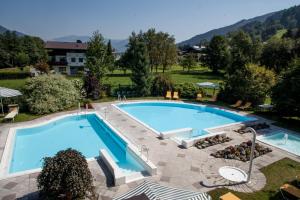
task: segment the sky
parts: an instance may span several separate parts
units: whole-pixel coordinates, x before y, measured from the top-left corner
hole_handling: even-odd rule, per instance
[[[246,19],[291,7],[300,4],[300,0],[0,0],[0,25],[10,29],[15,30],[31,35],[35,35],[47,40],[68,35],[91,35],[95,30],[99,30],[105,38],[116,39],[123,39],[128,38],[132,31],[145,31],[149,28],[154,28],[159,31],[168,32],[175,37],[177,43],[201,33],[217,28],[232,24],[243,19]]]

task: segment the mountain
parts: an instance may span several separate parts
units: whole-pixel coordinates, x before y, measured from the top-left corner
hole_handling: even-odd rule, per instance
[[[6,32],[7,31],[13,31],[15,30],[10,30],[0,25],[0,34],[2,34]],[[18,36],[22,36],[26,35],[26,34],[16,31],[15,31],[17,35]]]
[[[252,38],[257,38],[263,41],[269,39],[272,35],[276,34],[278,30],[291,29],[300,27],[300,6],[295,6],[290,8],[275,12],[270,13],[260,16],[249,19],[245,19],[238,22],[234,24],[220,28],[212,30],[202,34],[197,35],[187,40],[181,42],[176,45],[180,46],[189,45],[189,46],[198,45],[201,41],[205,40],[209,41],[214,35],[225,35],[233,31],[242,30],[250,34]]]
[[[90,38],[90,36],[85,36],[69,35],[70,36],[65,36],[53,39],[54,41],[67,42],[75,42],[77,40],[81,40],[83,42],[88,42]],[[128,42],[128,39],[111,39],[111,43],[113,48],[117,50],[116,51],[121,53],[126,51]],[[110,39],[105,39],[106,42],[110,41],[108,40]]]

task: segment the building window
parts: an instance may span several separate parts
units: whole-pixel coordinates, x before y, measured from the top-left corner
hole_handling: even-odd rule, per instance
[[[74,57],[72,57],[71,60],[71,62],[76,62],[76,58]]]
[[[83,58],[79,58],[79,62],[82,63],[84,59]]]
[[[61,73],[65,73],[66,71],[66,67],[59,67],[59,72]]]
[[[59,62],[66,62],[66,58],[64,57],[60,57],[59,60]]]

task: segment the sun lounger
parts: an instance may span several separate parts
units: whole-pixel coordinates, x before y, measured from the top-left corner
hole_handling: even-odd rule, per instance
[[[203,99],[203,97],[201,93],[198,93],[196,99],[198,101],[202,101]]]
[[[285,193],[287,193],[292,196],[298,198],[296,199],[300,199],[300,189],[299,189],[296,187],[292,185],[288,184],[285,184],[280,187],[280,191],[284,199],[286,199],[286,200],[290,198],[287,198],[287,194]]]
[[[18,113],[18,108],[15,108],[11,109],[11,111],[3,118],[6,120],[13,120],[13,122],[15,117]]]
[[[229,192],[227,193],[226,194],[221,196],[220,199],[221,200],[242,200],[233,194],[234,193]]]
[[[178,100],[179,98],[178,92],[174,92],[173,97],[173,99]]]
[[[239,100],[234,104],[229,106],[235,108],[236,108],[241,106],[242,104],[242,102],[243,101]]]
[[[167,93],[165,97],[167,99],[171,99],[172,98],[171,91],[167,91]]]
[[[243,106],[237,107],[240,109],[245,110],[251,107],[252,103],[250,102],[246,102]]]

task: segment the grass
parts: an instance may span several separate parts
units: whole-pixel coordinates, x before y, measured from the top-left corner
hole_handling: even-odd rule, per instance
[[[257,192],[251,193],[244,193],[232,191],[226,188],[216,189],[209,192],[213,199],[219,199],[220,196],[228,192],[232,192],[237,196],[242,199],[253,200],[277,200],[282,199],[281,195],[279,191],[279,187],[285,183],[292,183],[295,179],[296,176],[300,174],[300,163],[297,162],[288,158],[283,159],[278,161],[266,167],[261,170],[264,175],[265,175],[267,179],[267,183],[265,187],[261,190]]]
[[[183,69],[179,66],[173,66],[175,67],[165,73],[169,74],[175,84],[180,84],[185,82],[194,83],[207,81],[216,82],[221,82],[222,80],[223,75],[219,74],[215,75],[207,68],[199,66],[188,73],[188,72],[181,70]],[[110,84],[114,87],[116,87],[120,84],[121,85],[131,85],[132,83],[130,77],[130,71],[129,71],[125,74],[121,71],[120,70],[116,70],[113,74],[109,74],[105,81],[105,83]],[[27,79],[7,79],[3,80],[0,80],[0,86],[5,87],[16,89],[22,89],[26,80]],[[80,77],[69,77],[67,78],[74,79],[80,79]],[[160,69],[159,72],[161,71]]]

